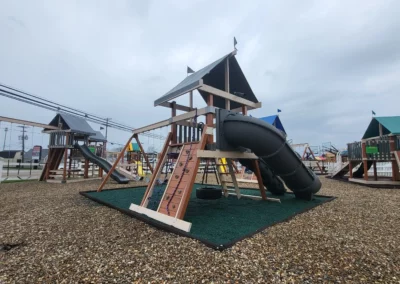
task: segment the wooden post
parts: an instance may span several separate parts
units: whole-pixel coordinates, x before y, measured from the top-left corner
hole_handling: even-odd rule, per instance
[[[53,159],[55,158],[54,155],[54,149],[52,148],[49,149],[47,164],[46,166],[45,179],[46,180],[50,179],[49,178],[50,170],[50,168],[52,164]]]
[[[138,135],[136,134],[135,133],[134,137],[137,142],[141,152],[142,152],[142,154],[152,174],[154,173],[154,172],[153,168],[149,161],[148,157],[143,148],[141,143],[140,142],[138,138]]]
[[[98,175],[101,179],[103,176],[103,170],[100,166],[99,169],[99,173]]]
[[[177,143],[177,125],[176,123],[172,123],[171,125],[172,139],[172,143],[175,144]],[[175,101],[171,103],[171,117],[175,117],[176,115],[176,111],[177,111],[176,107],[176,103]]]
[[[396,181],[399,180],[399,166],[397,163],[396,159],[393,160],[391,161],[392,165],[392,181]],[[396,150],[396,136],[390,136],[390,142],[389,140],[390,146],[390,157],[394,157],[395,158],[394,153]]]
[[[206,126],[213,127],[214,121],[214,114],[210,113],[209,112],[206,116]],[[207,99],[207,106],[212,106],[214,105],[213,100],[213,96],[212,94],[208,94]],[[213,137],[213,135],[208,135],[207,140],[207,144],[212,144],[214,140]]]
[[[133,134],[129,139],[128,141],[118,156],[112,167],[108,173],[107,174],[105,178],[102,182],[97,191],[98,192],[100,192],[103,188],[106,183],[117,166],[123,155],[126,150],[134,137],[135,134]]]
[[[353,178],[353,171],[352,173],[353,169],[353,165],[352,161],[349,161],[349,177],[352,178]]]
[[[252,163],[255,171],[254,172],[257,178],[258,183],[262,199],[262,200],[266,200],[267,199],[265,190],[261,174],[259,166],[258,160],[252,160]]]
[[[70,150],[70,155],[69,162],[68,171],[69,169],[68,173],[68,177],[69,179],[71,175],[72,161],[72,150]]]
[[[189,106],[192,110],[193,106],[193,91],[190,91],[189,98]]]
[[[374,178],[375,181],[377,181],[377,163],[375,160],[373,163]]]
[[[229,93],[230,93],[230,89],[229,74],[229,58],[227,58],[225,62],[225,91]],[[225,109],[230,110],[230,101],[229,99],[225,99]]]
[[[67,165],[68,153],[68,148],[65,148],[64,151],[64,160],[63,175],[63,182],[66,182]]]
[[[364,178],[367,182],[368,180],[368,169],[367,160],[366,147],[366,143],[364,142],[362,142],[362,158],[364,170]]]
[[[84,169],[84,178],[88,178],[89,162],[89,160],[85,158]]]
[[[243,105],[242,108],[242,113],[243,115],[247,115],[247,106]]]

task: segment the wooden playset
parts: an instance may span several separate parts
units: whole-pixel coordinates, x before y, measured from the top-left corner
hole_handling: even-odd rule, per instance
[[[215,121],[215,114],[218,109],[227,109],[247,115],[248,110],[260,108],[261,104],[252,92],[235,58],[236,50],[189,76],[164,96],[155,101],[154,105],[171,108],[171,118],[143,127],[136,129],[99,187],[98,191],[102,190],[110,176],[130,144],[132,139],[143,133],[167,126],[172,127],[165,142],[152,176],[140,205],[131,204],[130,210],[147,215],[152,218],[185,231],[190,231],[191,224],[183,220],[188,204],[201,160],[209,160],[217,166],[217,174],[222,187],[224,196],[234,195],[238,198],[245,197],[258,198],[264,200],[279,201],[279,199],[267,198],[258,163],[258,158],[255,154],[236,151],[222,151],[217,149],[214,139],[214,131],[219,129]],[[252,161],[258,181],[260,196],[246,196],[240,192],[235,174],[233,163],[234,159],[248,159]],[[168,159],[176,159],[176,164],[165,186],[165,179],[160,178],[161,170]],[[198,109],[193,106],[193,90],[198,90],[208,106]],[[189,106],[178,104],[172,100],[185,94],[189,94]],[[161,194],[156,194],[160,186],[164,187]],[[177,110],[186,112],[177,116]],[[199,122],[202,117],[206,122]]]
[[[314,152],[309,143],[298,143],[296,144],[291,144],[292,149],[293,148],[299,148],[303,149],[303,152],[301,156],[302,161],[312,170],[318,174],[322,175],[327,173],[326,168],[322,165],[320,160],[318,160],[314,153]]]
[[[342,178],[349,173],[348,181],[369,185],[400,185],[399,164],[400,166],[400,116],[393,117],[373,117],[365,133],[360,141],[347,144],[347,161],[343,162],[331,175],[332,178]],[[377,163],[390,163],[392,172],[390,178],[386,177],[379,177],[377,173]],[[373,167],[373,176],[370,176],[368,172],[371,167]]]

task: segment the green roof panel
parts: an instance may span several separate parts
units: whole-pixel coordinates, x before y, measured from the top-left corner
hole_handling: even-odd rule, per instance
[[[372,137],[376,137],[380,136],[379,133],[379,124],[383,125],[382,126],[382,134],[385,135],[392,134],[396,135],[400,135],[400,116],[393,116],[389,117],[373,117],[367,129],[362,138],[363,139],[367,139]]]

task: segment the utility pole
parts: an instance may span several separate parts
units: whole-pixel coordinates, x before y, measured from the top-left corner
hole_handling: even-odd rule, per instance
[[[22,154],[21,152],[22,163],[24,163],[24,159],[25,147],[25,139],[27,139],[27,137],[25,137],[25,129],[28,128],[27,126],[23,125],[21,126],[17,126],[21,128],[22,128],[22,138],[21,136],[22,144]]]
[[[106,126],[105,137],[107,141],[108,127],[109,120],[111,120],[111,118],[110,118],[106,118]]]
[[[5,133],[3,145],[3,152],[5,150],[6,138],[8,130],[7,126],[4,131],[5,131]]]
[[[110,119],[111,121],[111,118],[106,118],[106,123],[105,127],[106,125],[105,134],[106,142],[104,144],[104,148],[103,153],[105,159],[108,156],[106,155],[107,149],[107,144],[108,128],[108,124]]]

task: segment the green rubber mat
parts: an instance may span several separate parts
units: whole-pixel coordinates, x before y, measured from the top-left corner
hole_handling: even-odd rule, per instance
[[[315,196],[313,200],[307,201],[296,199],[293,194],[288,193],[283,196],[273,196],[267,193],[269,197],[279,198],[281,203],[251,199],[243,197],[239,199],[235,196],[224,197],[216,200],[204,200],[196,198],[196,189],[205,185],[195,184],[184,220],[192,223],[192,227],[190,233],[183,232],[173,227],[163,224],[144,215],[129,210],[130,203],[140,204],[146,188],[141,187],[105,190],[101,192],[91,191],[85,192],[81,192],[81,194],[95,201],[118,210],[162,229],[199,240],[211,247],[221,250],[229,247],[238,241],[250,236],[274,224],[285,221],[298,214],[313,208],[333,199],[333,197],[323,196]],[[244,194],[255,195],[259,196],[259,192],[243,188],[241,191]],[[158,187],[158,196],[162,195],[163,188]]]

